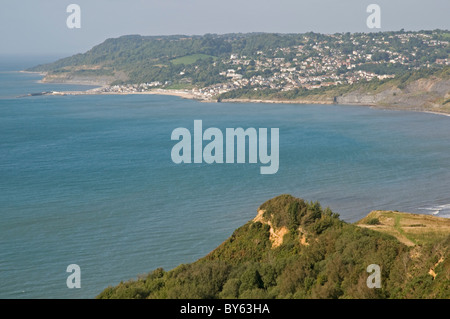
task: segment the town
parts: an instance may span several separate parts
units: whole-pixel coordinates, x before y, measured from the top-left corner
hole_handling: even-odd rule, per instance
[[[428,69],[439,70],[449,65],[449,48],[450,32],[441,30],[425,31],[400,31],[394,32],[350,33],[321,34],[312,32],[303,34],[239,34],[192,36],[148,37],[132,36],[107,40],[102,44],[88,52],[76,64],[69,58],[60,63],[57,68],[49,73],[49,77],[68,76],[73,77],[89,75],[93,76],[112,75],[109,85],[94,89],[91,93],[110,93],[180,92],[200,100],[215,100],[220,101],[222,97],[233,98],[256,96],[263,97],[278,91],[287,97],[330,88],[374,81],[380,83],[414,71]],[[124,44],[127,41],[134,41],[141,51],[138,59]],[[126,74],[126,78],[116,76],[119,72]],[[104,51],[117,53],[104,55]],[[100,63],[92,62],[104,60]]]

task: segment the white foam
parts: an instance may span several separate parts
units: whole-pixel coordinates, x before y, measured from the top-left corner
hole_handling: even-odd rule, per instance
[[[438,215],[438,213],[440,217],[450,217],[450,204],[444,204],[442,205],[437,205],[430,207],[426,207],[420,208],[418,209],[424,210],[431,211],[430,214],[434,215]]]

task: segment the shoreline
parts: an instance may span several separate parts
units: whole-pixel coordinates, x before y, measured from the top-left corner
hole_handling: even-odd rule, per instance
[[[67,84],[72,85],[83,85],[98,86],[98,88],[89,89],[84,91],[63,91],[43,92],[43,95],[57,95],[61,96],[68,95],[161,95],[174,96],[186,99],[209,103],[256,103],[279,104],[294,104],[305,105],[309,104],[320,105],[341,105],[329,100],[281,100],[259,99],[247,99],[243,98],[227,99],[221,100],[220,102],[215,99],[195,94],[191,91],[178,90],[156,89],[140,92],[136,92],[132,91],[128,92],[104,92],[99,90],[104,89],[110,86],[103,83],[99,83],[95,81],[91,81],[90,84],[81,81],[61,82],[47,82],[40,79],[39,83]],[[441,112],[423,109],[417,109],[406,106],[401,107],[395,106],[370,104],[348,103],[342,105],[359,106],[390,110],[419,112],[445,116],[450,117],[450,112]],[[18,71],[22,73],[30,73],[39,74],[45,77],[46,73],[26,71]]]
[[[192,93],[184,91],[176,90],[164,90],[160,89],[156,90],[140,92],[102,92],[97,90],[98,89],[92,89],[84,91],[54,91],[45,95],[58,95],[62,96],[67,95],[166,95],[175,96],[188,99],[199,100],[204,100],[208,102],[216,102],[212,100],[201,99]]]
[[[318,100],[286,100],[242,99],[238,98],[234,99],[226,99],[219,102],[216,100],[196,95],[191,92],[176,90],[168,90],[162,89],[140,92],[104,92],[94,91],[97,89],[92,89],[84,91],[62,91],[44,92],[44,95],[53,95],[57,96],[74,95],[161,95],[172,96],[208,103],[255,103],[278,104],[318,105],[342,105],[366,107],[377,109],[391,110],[396,111],[405,111],[425,113],[450,117],[450,113],[416,109],[405,107],[397,107],[385,105],[349,103],[344,104],[340,104],[325,100],[322,101]]]
[[[279,104],[313,104],[328,105],[332,105],[337,103],[335,103],[330,101],[304,100],[274,100],[266,99],[268,100],[262,99],[247,99],[237,98],[235,99],[229,99],[221,100],[220,104],[221,103],[258,103]]]

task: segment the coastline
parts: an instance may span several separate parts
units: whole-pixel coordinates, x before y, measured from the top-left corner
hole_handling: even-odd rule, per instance
[[[84,91],[59,91],[61,92],[55,91],[45,95],[169,95],[189,99],[199,100],[199,97],[190,92],[177,90],[167,90],[159,89],[150,91],[138,92],[102,92],[97,89],[92,89]],[[214,100],[210,100],[210,102],[214,102]]]
[[[328,105],[337,104],[331,101],[323,100],[317,101],[319,100],[286,100],[254,99],[247,99],[238,98],[234,99],[229,99],[221,100],[221,103],[262,103],[283,104],[313,104]]]
[[[99,92],[94,89],[83,91],[73,91],[49,92],[44,95],[57,95],[61,96],[68,95],[161,95],[174,96],[186,99],[195,100],[200,102],[213,103],[255,103],[278,104],[289,104],[308,105],[312,104],[317,105],[339,105],[328,100],[288,100],[242,99],[238,98],[234,99],[226,99],[219,102],[214,99],[207,98],[194,94],[190,91],[173,90],[157,89],[149,91],[139,92]],[[450,117],[450,113],[426,110],[422,110],[405,106],[401,107],[395,106],[358,103],[346,103],[345,105],[367,107],[379,109],[402,111],[408,111],[440,115]]]
[[[289,104],[300,104],[298,105],[306,104],[329,105],[340,105],[340,104],[325,100],[317,101],[319,100],[274,100],[252,99],[241,99],[228,99],[220,101],[226,103],[254,103]],[[341,105],[368,107],[377,109],[381,109],[397,111],[406,111],[415,112],[426,113],[445,116],[450,117],[450,113],[425,110],[420,110],[413,108],[403,107],[401,108],[393,106],[385,105],[368,104],[360,103],[362,104],[354,103],[347,103]]]
[[[200,102],[215,103],[256,103],[279,104],[297,104],[302,105],[306,104],[327,105],[337,105],[337,103],[329,99],[315,100],[308,99],[298,100],[282,100],[260,99],[248,99],[242,98],[228,99],[224,99],[220,101],[199,94],[195,94],[190,90],[155,89],[141,92],[133,91],[118,92],[116,91],[101,91],[110,86],[99,82],[91,81],[87,84],[86,81],[64,81],[60,82],[52,81],[46,81],[42,79],[37,82],[40,83],[71,84],[73,85],[94,85],[99,87],[82,91],[63,91],[43,92],[43,95],[57,95],[61,96],[68,95],[144,95],[164,95],[180,97],[181,98],[195,100]],[[445,116],[450,117],[450,111],[443,110],[441,111],[436,111],[424,109],[419,109],[405,105],[404,106],[394,105],[382,105],[363,103],[344,103],[347,105],[359,106],[390,110],[419,112]],[[46,73],[25,71],[18,71],[24,73],[32,73],[41,75],[45,77]]]
[[[450,117],[450,113],[439,112],[427,111],[420,111],[418,112],[433,114],[437,115],[441,115],[445,116]]]

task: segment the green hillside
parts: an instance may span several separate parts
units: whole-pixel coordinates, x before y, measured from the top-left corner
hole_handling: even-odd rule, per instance
[[[45,73],[44,82],[100,85],[108,88],[103,92],[121,92],[125,87],[127,91],[142,92],[155,89],[184,89],[195,95],[195,99],[220,102],[235,101],[258,101],[265,100],[301,103],[329,103],[367,105],[450,113],[450,59],[449,30],[403,31],[393,32],[320,34],[311,32],[300,34],[257,33],[211,34],[192,36],[179,35],[165,36],[147,36],[131,35],[108,39],[84,53],[75,55],[47,64],[33,67],[27,70]]]
[[[183,264],[169,271],[160,268],[150,272],[147,276],[121,283],[114,287],[108,287],[96,298],[305,298],[450,298],[450,263],[449,259],[450,233],[420,241],[414,245],[407,246],[391,234],[344,222],[328,208],[323,209],[318,202],[312,203],[287,195],[281,195],[266,202],[259,207],[257,216],[238,229],[224,242],[206,256],[191,264]],[[382,288],[368,289],[366,282],[368,275],[366,267],[377,263],[381,268]],[[427,216],[432,220],[434,231],[441,222]],[[372,216],[367,220],[363,220],[362,224],[366,225],[367,221],[380,216]],[[423,220],[414,224],[426,224]],[[378,224],[372,221],[368,224]]]

